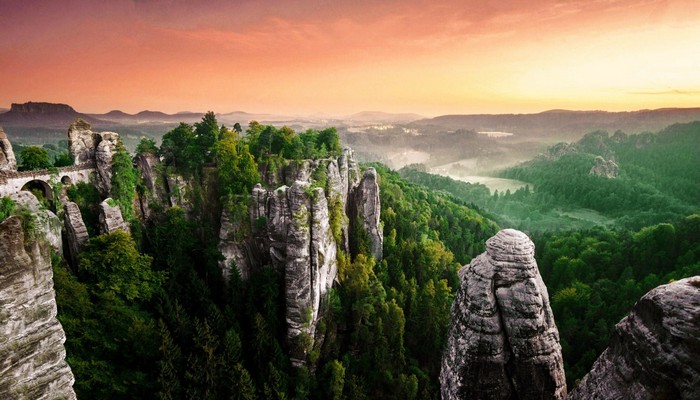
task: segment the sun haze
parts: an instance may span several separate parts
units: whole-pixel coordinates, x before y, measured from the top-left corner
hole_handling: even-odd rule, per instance
[[[700,99],[700,2],[689,0],[649,0],[421,1],[417,0],[340,2],[303,0],[237,1],[116,0],[107,2],[46,0],[21,2],[0,1],[0,108],[14,102],[43,101],[67,103],[84,112],[105,112],[116,107],[131,113],[149,108],[167,112],[215,110],[220,113],[237,110],[296,114],[315,113],[345,114],[365,110],[416,112],[421,114],[531,112],[554,108],[624,110],[645,108],[697,106]]]

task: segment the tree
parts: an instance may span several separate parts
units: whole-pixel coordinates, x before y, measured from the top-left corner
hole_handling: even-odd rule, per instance
[[[138,178],[137,172],[133,166],[132,160],[123,144],[119,141],[116,147],[116,151],[112,158],[111,197],[118,203],[126,221],[135,218],[132,204],[136,191],[136,185]]]
[[[74,164],[74,159],[69,152],[63,152],[59,154],[55,157],[55,158],[53,166],[56,167],[63,167],[70,166]]]
[[[151,269],[152,257],[139,253],[133,240],[129,234],[121,230],[116,231],[90,239],[81,254],[79,269],[102,293],[113,294],[128,301],[148,301],[159,289],[165,279],[165,273]]]
[[[318,133],[318,147],[324,145],[330,156],[339,156],[342,151],[340,143],[340,139],[338,134],[336,128],[330,127],[323,130]]]
[[[161,155],[162,153],[165,165],[171,165],[181,172],[186,172],[188,167],[187,152],[187,146],[193,139],[194,133],[192,128],[193,127],[185,123],[180,123],[180,125],[167,133],[163,136],[161,147]]]
[[[247,194],[251,191],[253,186],[260,180],[256,164],[249,150],[248,145],[241,144],[241,141],[234,132],[223,130],[222,139],[215,145],[216,161],[218,169],[219,185],[223,195],[228,196]]]
[[[204,163],[212,161],[214,146],[218,140],[220,135],[220,128],[213,112],[209,110],[203,117],[201,121],[194,124],[194,143],[191,144],[190,149],[190,155],[196,157],[190,161],[202,163],[196,166],[201,168]]]
[[[20,154],[21,162],[20,170],[31,170],[46,169],[52,167],[50,160],[48,152],[44,149],[40,147],[36,146],[30,146],[21,150]]]
[[[149,153],[155,155],[159,155],[160,153],[158,148],[154,139],[150,138],[142,137],[136,148],[136,154],[145,154]]]

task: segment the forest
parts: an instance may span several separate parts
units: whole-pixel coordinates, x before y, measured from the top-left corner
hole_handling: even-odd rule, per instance
[[[267,266],[244,282],[235,273],[227,287],[217,265],[219,257],[212,218],[202,197],[189,214],[176,206],[159,212],[146,226],[140,228],[129,201],[142,186],[123,146],[115,153],[112,197],[131,222],[133,238],[121,231],[93,237],[83,251],[78,269],[73,270],[57,256],[54,269],[59,316],[67,335],[68,360],[76,377],[75,388],[80,398],[243,399],[438,398],[437,376],[459,267],[484,250],[484,241],[497,231],[497,226],[472,208],[406,181],[382,165],[376,164],[380,179],[385,258],[378,263],[361,245],[357,254],[343,256],[338,285],[330,292],[330,308],[320,328],[326,331],[324,345],[312,353],[308,367],[292,367],[285,338],[283,275]],[[297,133],[286,127],[265,126],[252,122],[247,129],[220,127],[211,112],[195,125],[182,124],[164,135],[161,146],[144,139],[136,150],[161,155],[166,169],[184,175],[199,187],[215,170],[221,204],[241,203],[268,168],[295,159],[337,157],[341,150],[339,137],[334,128]],[[97,194],[93,186],[78,184],[69,190],[69,197],[79,205],[91,232],[95,233]]]
[[[503,176],[526,181],[528,186],[513,193],[490,193],[487,188],[428,174],[416,166],[397,172],[377,163],[362,166],[375,168],[379,177],[385,257],[377,262],[362,244],[351,254],[340,254],[338,282],[328,295],[328,308],[320,326],[326,340],[311,352],[307,366],[292,366],[285,341],[284,275],[267,265],[246,280],[234,273],[227,285],[220,274],[215,208],[205,194],[215,179],[216,204],[245,210],[253,186],[271,169],[294,160],[334,158],[341,154],[340,138],[335,128],[300,132],[251,122],[247,128],[220,126],[212,112],[195,125],[182,124],[165,134],[161,145],[144,138],[136,151],[161,157],[163,172],[180,174],[193,184],[195,199],[191,210],[152,205],[154,213],[145,225],[136,217],[133,198],[146,189],[123,145],[114,154],[111,196],[131,225],[132,235],[119,231],[97,236],[97,188],[79,183],[68,189],[68,197],[79,206],[91,237],[74,269],[60,256],[53,257],[58,316],[66,332],[67,360],[77,378],[74,387],[80,399],[439,399],[438,374],[449,323],[451,303],[459,285],[457,271],[485,249],[485,241],[503,227],[525,229],[536,244],[536,258],[549,293],[563,348],[568,384],[575,385],[606,346],[615,325],[645,292],[662,283],[700,273],[700,235],[698,158],[700,124],[676,125],[656,134],[630,135],[593,132],[572,146],[576,150],[558,157],[544,156],[503,172]],[[588,174],[597,155],[617,161],[620,175],[613,179]],[[605,223],[583,222],[570,216],[579,209],[591,209],[604,217]],[[17,211],[5,198],[0,204],[0,218]],[[322,173],[313,177],[321,183],[325,178]]]
[[[629,136],[619,131],[612,135],[599,131],[588,134],[576,143],[555,145],[546,155],[504,171],[501,176],[521,180],[528,184],[515,192],[492,193],[483,185],[467,183],[427,173],[423,167],[414,165],[401,170],[399,174],[409,180],[479,209],[503,227],[514,227],[526,231],[535,243],[538,266],[549,291],[553,311],[560,334],[568,383],[570,387],[583,376],[606,347],[615,324],[628,313],[635,301],[650,289],[670,281],[700,274],[700,123],[673,125],[659,132]],[[620,173],[613,179],[589,174],[596,156],[615,159]],[[581,215],[595,218],[574,218]]]

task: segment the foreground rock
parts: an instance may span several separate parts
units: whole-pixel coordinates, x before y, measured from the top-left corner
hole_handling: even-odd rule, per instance
[[[657,287],[650,291],[635,304],[630,315],[618,323],[609,346],[597,360],[590,371],[571,394],[570,399],[578,400],[589,399],[700,399],[700,275]]]
[[[56,253],[62,254],[63,250],[61,233],[62,229],[62,225],[60,219],[51,211],[43,207],[35,195],[28,191],[21,191],[8,196],[20,206],[25,208],[33,214],[36,227],[36,232],[40,232],[42,236],[46,239]]]
[[[76,399],[72,386],[75,378],[65,360],[65,334],[56,317],[57,312],[53,282],[49,243],[41,237],[27,238],[22,228],[22,221],[19,217],[13,216],[0,223],[0,399]]]
[[[487,250],[460,271],[461,284],[452,307],[451,324],[440,375],[442,399],[564,399],[566,395],[566,385],[559,337],[549,303],[547,290],[539,274],[534,256],[534,244],[524,233],[506,228],[486,242]]]

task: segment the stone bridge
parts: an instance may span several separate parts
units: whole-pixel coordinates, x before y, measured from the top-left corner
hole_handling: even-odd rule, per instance
[[[74,184],[78,182],[90,183],[91,175],[96,172],[96,166],[94,162],[84,164],[58,168],[27,171],[0,171],[0,197],[6,196],[18,192],[23,189],[38,189],[42,190],[46,198],[52,198],[52,189],[51,185],[60,182],[67,184]]]

